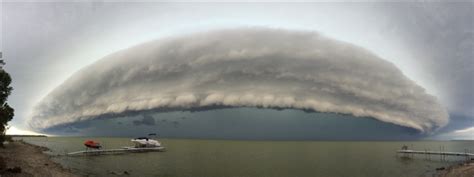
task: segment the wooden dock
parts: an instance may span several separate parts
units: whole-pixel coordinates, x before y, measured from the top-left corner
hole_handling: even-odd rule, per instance
[[[153,151],[157,152],[161,152],[165,151],[165,148],[163,147],[156,147],[144,148],[126,147],[122,147],[124,148],[110,149],[87,149],[82,151],[78,151],[69,153],[67,153],[68,156],[87,155],[102,155],[115,154],[128,153],[147,152],[153,152]]]

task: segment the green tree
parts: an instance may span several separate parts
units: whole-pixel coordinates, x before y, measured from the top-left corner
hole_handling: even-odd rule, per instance
[[[14,109],[9,106],[7,102],[7,99],[13,89],[10,85],[11,83],[11,78],[9,74],[2,68],[5,64],[3,60],[0,60],[0,146],[3,147],[3,143],[5,139],[5,134],[8,122],[13,119],[14,113]]]

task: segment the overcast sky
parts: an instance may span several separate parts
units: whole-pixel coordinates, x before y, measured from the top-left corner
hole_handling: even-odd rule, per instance
[[[14,91],[8,102],[16,109],[15,119],[9,124],[26,130],[27,120],[36,104],[50,92],[78,70],[113,52],[151,40],[201,31],[224,28],[258,26],[288,29],[317,31],[329,37],[364,47],[379,56],[393,63],[409,78],[440,99],[442,105],[446,107],[454,123],[453,117],[474,117],[474,40],[474,2],[454,3],[149,3],[126,3],[94,2],[68,3],[57,2],[51,3],[22,3],[5,1],[0,5],[2,29],[0,39],[0,49],[7,64],[5,68],[12,75]]]

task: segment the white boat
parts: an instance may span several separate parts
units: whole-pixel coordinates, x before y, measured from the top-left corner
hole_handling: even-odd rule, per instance
[[[135,144],[135,148],[148,148],[157,147],[161,147],[161,143],[157,140],[146,137],[140,137],[138,138],[132,139],[131,141]]]

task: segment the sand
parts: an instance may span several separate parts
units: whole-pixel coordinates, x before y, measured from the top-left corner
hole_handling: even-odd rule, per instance
[[[471,163],[460,164],[462,165],[456,165],[448,168],[440,173],[440,177],[474,177],[474,162],[469,162]]]
[[[6,163],[7,168],[21,167],[21,173],[5,172],[0,173],[0,177],[6,177],[10,176],[17,177],[75,177],[79,176],[74,174],[69,170],[64,168],[60,165],[51,160],[51,159],[48,155],[43,153],[43,151],[47,151],[49,149],[42,147],[36,146],[22,142],[15,141],[8,144],[5,144],[5,148],[0,148],[0,156]]]

